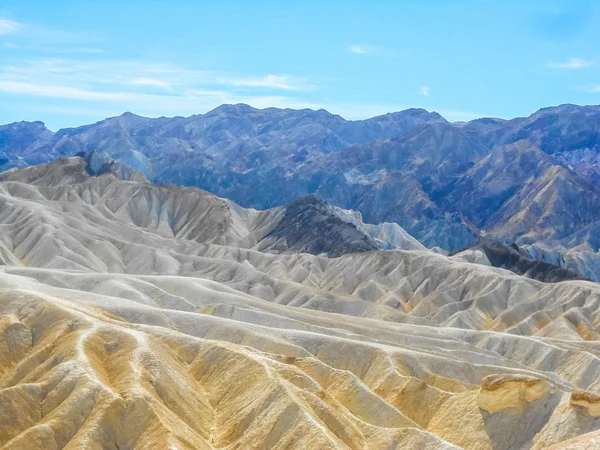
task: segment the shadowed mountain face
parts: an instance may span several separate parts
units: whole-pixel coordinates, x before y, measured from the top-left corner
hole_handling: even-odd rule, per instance
[[[313,196],[298,198],[286,207],[282,219],[269,234],[268,233],[258,247],[263,251],[292,252],[305,252],[313,254],[325,254],[330,257],[338,257],[346,254],[385,249],[426,250],[416,239],[410,237],[398,224],[386,223],[378,225],[367,224],[363,223],[360,213],[339,209]]]
[[[454,255],[454,259],[506,269],[518,274],[534,279],[545,282],[557,282],[571,280],[586,280],[584,276],[574,271],[552,264],[542,261],[532,259],[530,254],[526,251],[520,248],[515,244],[509,245],[505,245],[499,242],[484,239]]]
[[[302,251],[314,254],[326,254],[331,257],[339,256],[348,253],[376,250],[380,248],[373,238],[360,232],[353,224],[345,222],[335,215],[330,213],[330,206],[314,197],[303,197],[293,202],[287,207],[281,222],[265,237],[273,242],[267,248],[285,251]]]
[[[160,183],[200,187],[246,207],[265,209],[288,204],[300,196],[313,195],[342,208],[360,211],[367,223],[395,222],[427,246],[453,252],[474,243],[483,234],[502,241],[568,250],[577,249],[596,253],[600,248],[600,193],[599,156],[600,107],[567,105],[542,109],[529,117],[510,120],[481,119],[466,123],[450,124],[436,113],[413,109],[360,121],[349,121],[323,110],[255,109],[245,105],[224,105],[206,114],[188,117],[148,119],[128,113],[90,125],[51,133],[38,122],[0,126],[1,169],[52,161],[56,157],[92,151],[120,161],[144,173],[149,180]]]

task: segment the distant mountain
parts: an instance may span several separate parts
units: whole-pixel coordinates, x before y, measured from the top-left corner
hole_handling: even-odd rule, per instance
[[[298,173],[307,178],[319,174],[319,183],[314,187],[317,195],[337,205],[361,211],[368,222],[377,223],[385,221],[398,223],[410,233],[427,246],[455,250],[468,245],[476,239],[477,231],[459,215],[441,208],[439,200],[444,194],[448,185],[485,155],[488,149],[476,139],[472,138],[448,123],[435,123],[416,128],[399,137],[353,146],[321,158],[317,166],[299,168]]]
[[[487,119],[476,120],[468,123],[463,127],[466,132],[475,134],[490,147],[512,143],[522,140],[527,140],[547,154],[553,155],[561,165],[576,170],[579,174],[588,178],[596,184],[600,183],[600,116],[600,106],[581,106],[569,104],[554,107],[543,108],[528,117],[509,120]]]
[[[580,249],[593,254],[600,249],[600,107],[568,105],[542,109],[529,117],[509,120],[486,118],[464,123],[450,123],[436,113],[412,109],[359,121],[347,121],[324,110],[258,109],[241,105],[223,105],[208,113],[194,116],[150,119],[128,113],[86,126],[50,132],[39,122],[0,126],[0,170],[52,161],[58,157],[93,151],[107,160],[117,160],[141,172],[152,182],[199,187],[248,208],[267,209],[292,203],[296,199],[311,195],[342,208],[360,211],[366,223],[396,223],[428,247],[453,253],[476,242],[483,235],[502,241],[547,249],[559,246],[563,252]]]
[[[13,166],[22,166],[36,163],[34,155],[39,154],[44,162],[48,161],[48,158],[52,158],[52,142],[54,135],[42,122],[19,122],[0,126],[0,168],[9,168]],[[31,156],[31,160],[22,160],[27,156]]]

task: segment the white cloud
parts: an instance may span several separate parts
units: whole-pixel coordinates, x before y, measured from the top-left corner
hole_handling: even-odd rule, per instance
[[[352,53],[359,54],[365,54],[367,53],[366,49],[361,46],[357,45],[350,45],[347,50]]]
[[[238,87],[260,87],[287,90],[305,90],[311,87],[303,81],[287,75],[274,75],[270,74],[264,77],[234,78],[218,78],[217,81],[222,84],[226,84]]]
[[[157,87],[166,89],[170,88],[170,84],[164,81],[158,79],[145,77],[139,77],[141,78],[133,79],[131,83],[135,85],[148,86]]]
[[[560,63],[552,62],[547,65],[548,68],[553,69],[565,69],[576,70],[581,69],[588,68],[594,65],[594,62],[586,60],[579,58],[572,58],[567,61]]]
[[[46,27],[37,23],[25,22],[19,22],[5,18],[0,17],[0,36],[5,35],[18,35],[20,45],[24,48],[67,53],[73,52],[92,53],[102,52],[102,50],[91,48],[73,48],[73,43],[81,43],[89,40],[93,36],[93,32],[87,31],[74,33],[73,32]]]
[[[6,19],[0,18],[0,35],[7,35],[16,32],[22,26],[20,23]]]
[[[428,86],[422,86],[420,89],[420,94],[424,96],[428,96],[429,95],[430,87]]]
[[[186,69],[167,65],[149,64],[131,61],[85,61],[74,59],[38,59],[11,66],[0,66],[0,95],[18,98],[26,96],[40,99],[36,109],[61,107],[64,115],[69,111],[89,110],[94,115],[93,111],[98,111],[98,120],[102,111],[114,111],[113,115],[126,110],[148,116],[190,115],[210,110],[224,103],[246,103],[255,107],[309,108],[318,106],[306,100],[292,96],[258,95],[232,88],[225,89],[223,80],[236,80],[238,85],[273,87],[274,83],[281,89],[283,84],[292,89],[297,80],[293,77],[283,78],[272,77],[254,78],[225,73]],[[43,99],[61,99],[60,105],[52,104]],[[152,88],[161,88],[160,92]]]
[[[51,52],[67,54],[72,53],[100,54],[106,52],[102,49],[94,48],[76,47],[74,48],[61,48],[49,49]]]
[[[140,90],[146,86],[183,88],[205,83],[216,78],[216,74],[212,72],[188,70],[166,65],[151,64],[131,61],[100,59],[91,61],[89,60],[53,58],[42,58],[33,60],[24,61],[19,64],[0,66],[0,81],[15,81],[36,84],[50,84],[89,89],[108,88],[125,90],[134,89]]]
[[[364,55],[367,54],[372,54],[377,53],[379,49],[376,47],[371,45],[365,44],[352,44],[347,47],[347,51],[354,54]]]
[[[94,91],[71,87],[55,85],[26,83],[27,82],[3,81],[0,80],[0,92],[15,94],[22,94],[45,97],[82,100],[94,100],[107,101],[120,100],[132,98],[132,94],[124,92],[106,92]]]
[[[35,84],[53,84],[74,87],[93,87],[99,84],[127,89],[150,87],[169,89],[178,91],[228,85],[237,88],[264,88],[276,90],[299,91],[307,91],[315,88],[306,79],[288,75],[245,76],[241,74],[202,70],[195,70],[169,65],[117,60],[99,59],[91,61],[74,58],[42,58],[4,67],[0,66],[0,80],[31,82]]]

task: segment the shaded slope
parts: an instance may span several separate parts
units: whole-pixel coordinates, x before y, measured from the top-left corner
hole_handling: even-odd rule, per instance
[[[532,259],[527,251],[522,250],[514,244],[510,245],[506,245],[498,242],[485,239],[459,252],[453,256],[469,262],[481,264],[487,264],[491,266],[506,269],[520,275],[526,276],[533,279],[545,282],[557,282],[571,280],[583,280],[587,278],[577,272],[543,261]]]
[[[285,210],[283,218],[277,225],[265,238],[258,247],[262,250],[268,250],[312,253],[313,254],[325,254],[330,257],[338,257],[344,254],[376,250],[381,248],[374,239],[358,230],[353,224],[343,221],[331,211],[331,207],[324,202],[314,197],[305,197],[292,202]]]

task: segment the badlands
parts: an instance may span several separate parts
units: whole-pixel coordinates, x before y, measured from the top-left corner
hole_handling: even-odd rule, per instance
[[[501,269],[433,253],[392,224],[377,226],[363,224],[359,216],[308,197],[287,206],[261,211],[243,208],[199,189],[150,184],[141,174],[121,168],[91,175],[82,157],[69,157],[47,164],[0,173],[0,448],[5,449],[408,449],[600,449],[600,285],[586,281],[542,282]]]

